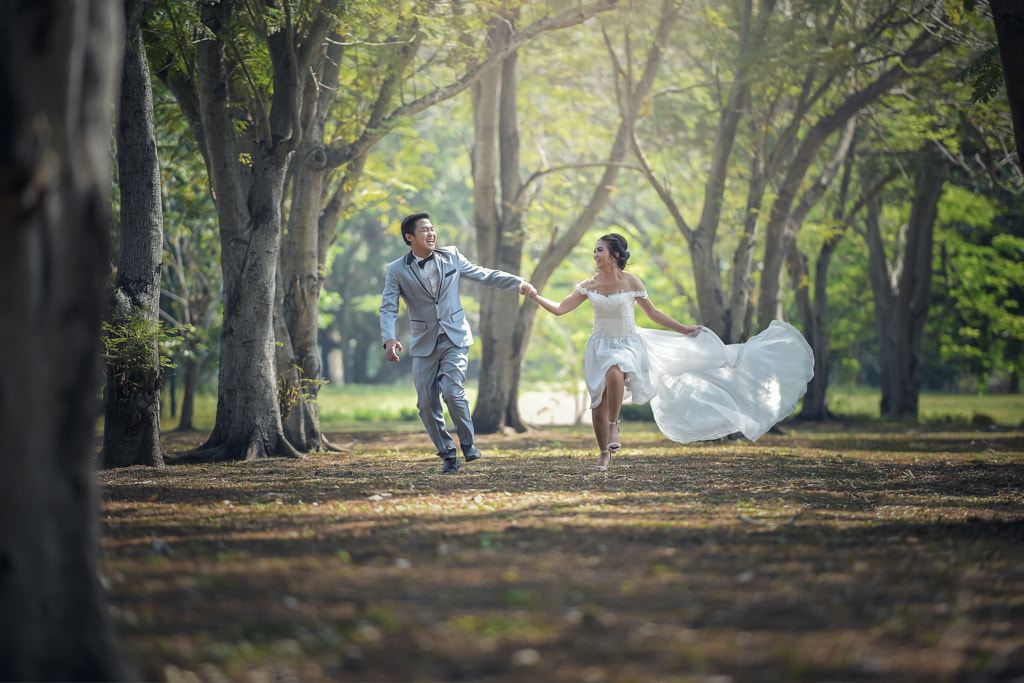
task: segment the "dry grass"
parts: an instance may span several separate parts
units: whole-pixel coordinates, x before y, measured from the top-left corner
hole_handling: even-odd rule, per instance
[[[679,446],[637,424],[622,430],[626,446],[607,474],[594,474],[590,434],[571,429],[481,438],[486,457],[447,477],[419,434],[333,434],[349,451],[301,459],[99,472],[103,498],[104,566],[125,653],[143,680],[570,681],[1005,681],[1024,677],[1024,433],[839,432],[768,435],[755,445],[742,441]],[[194,444],[175,436],[165,445],[170,454]]]

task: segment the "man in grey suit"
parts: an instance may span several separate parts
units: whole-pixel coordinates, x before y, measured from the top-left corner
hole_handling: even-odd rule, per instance
[[[388,361],[398,361],[404,346],[395,337],[400,298],[404,300],[409,314],[411,331],[410,348],[419,414],[430,438],[444,462],[442,473],[455,474],[459,468],[458,452],[447,429],[440,399],[443,395],[456,430],[465,461],[470,463],[482,456],[474,443],[475,435],[464,384],[468,361],[468,347],[473,344],[473,337],[460,300],[459,284],[462,278],[485,286],[506,289],[518,289],[519,293],[528,296],[536,293],[535,288],[519,276],[474,265],[453,246],[437,248],[436,233],[428,214],[418,213],[405,217],[401,225],[402,238],[410,245],[410,252],[387,266],[381,306],[379,310],[381,330]]]

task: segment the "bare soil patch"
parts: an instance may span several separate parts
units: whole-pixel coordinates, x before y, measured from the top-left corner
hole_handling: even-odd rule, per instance
[[[757,444],[735,441],[679,446],[642,425],[624,426],[624,448],[607,473],[593,473],[592,436],[584,430],[560,429],[480,437],[486,457],[447,477],[421,434],[349,432],[329,435],[348,451],[290,460],[101,471],[104,572],[125,653],[143,681],[711,681],[1024,681],[1024,433],[855,431],[766,435]],[[165,447],[172,454],[200,444],[206,435],[168,435]]]

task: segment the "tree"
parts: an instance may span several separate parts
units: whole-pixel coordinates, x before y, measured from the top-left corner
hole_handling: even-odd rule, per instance
[[[162,376],[159,349],[160,330],[159,317],[163,230],[160,171],[156,142],[151,81],[140,24],[150,0],[128,0],[125,4],[126,43],[117,120],[117,161],[120,190],[120,231],[117,273],[111,299],[111,313],[104,337],[107,381],[104,393],[105,418],[101,462],[104,468],[144,465],[164,467],[163,451],[160,440],[160,395]]]
[[[707,25],[667,44],[667,77],[636,126],[635,155],[689,249],[701,322],[730,342],[741,341],[749,334],[756,305],[760,326],[779,316],[781,274],[798,221],[792,219],[799,200],[822,196],[821,191],[802,192],[807,175],[822,177],[829,160],[820,153],[856,113],[909,75],[908,65],[921,65],[938,47],[927,19],[932,3],[919,3],[908,10],[891,3],[755,3],[748,1],[725,7],[709,4],[696,17]],[[703,197],[695,198],[677,178],[703,177]],[[684,206],[697,203],[699,215],[694,225],[688,221]],[[725,249],[733,250],[729,261],[718,253]],[[693,36],[707,36],[707,41],[695,41]]]
[[[944,43],[933,38],[939,24],[927,23],[911,40],[909,47],[896,46],[876,75],[869,77],[867,84],[856,89],[827,113],[819,118],[806,132],[787,169],[772,206],[766,228],[765,249],[758,301],[758,327],[762,330],[781,315],[779,284],[792,242],[802,221],[793,220],[793,204],[801,186],[819,151],[831,135],[843,126],[856,114],[908,77],[912,69],[919,67],[942,49]]]
[[[928,339],[940,342],[930,347],[934,367],[938,356],[945,364],[939,368],[959,371],[952,377],[973,376],[980,392],[995,390],[999,379],[1005,378],[1008,393],[1019,393],[1024,343],[1024,226],[1021,220],[1024,203],[1018,193],[1003,191],[987,197],[961,177],[953,177],[947,187],[940,211],[940,228],[936,237],[936,280],[933,297],[934,323],[929,330]]]
[[[794,239],[789,258],[790,274],[802,325],[802,332],[812,349],[814,357],[814,373],[803,398],[799,419],[810,421],[827,421],[833,418],[827,402],[827,393],[831,378],[832,328],[829,317],[829,302],[828,285],[833,257],[855,219],[868,203],[878,201],[878,194],[899,174],[894,170],[876,181],[873,186],[862,189],[859,200],[850,206],[849,197],[855,169],[853,150],[844,159],[843,174],[833,206],[831,220],[826,222],[825,234],[818,248],[817,258],[813,265],[813,278],[810,258]],[[829,184],[819,182],[819,186]]]
[[[182,71],[168,76],[168,82],[193,126],[201,128],[197,139],[204,148],[218,213],[224,286],[224,315],[216,422],[208,441],[180,459],[185,460],[231,460],[300,455],[285,437],[281,419],[273,321],[276,277],[281,239],[281,209],[288,162],[301,140],[300,116],[305,72],[309,70],[333,22],[327,6],[319,5],[307,16],[293,17],[289,2],[271,6],[276,11],[239,16],[228,1],[201,5],[200,19],[204,32],[195,52],[194,81],[181,83]],[[238,50],[248,29],[267,47],[270,92],[260,87]]]
[[[523,188],[519,150],[520,141],[517,112],[518,78],[518,52],[513,52],[472,88],[474,139],[472,152],[473,190],[473,224],[476,230],[477,257],[482,266],[516,274],[520,271],[524,245],[523,210],[518,200]],[[481,310],[479,334],[483,349],[477,402],[473,412],[474,425],[482,433],[494,433],[507,424],[518,431],[526,430],[518,416],[517,401],[509,401],[510,385],[520,369],[515,354],[522,344],[522,334],[515,335],[515,324],[520,304],[518,297],[496,289],[484,288],[479,294]],[[487,37],[494,46],[508,43],[519,12],[512,9],[507,16],[495,16]],[[495,186],[496,172],[502,201]]]
[[[921,355],[925,326],[929,312],[932,277],[932,249],[937,210],[949,169],[948,160],[929,144],[917,157],[910,215],[905,227],[905,234],[892,257],[888,256],[882,236],[882,207],[878,194],[869,202],[864,228],[869,251],[869,278],[874,295],[875,313],[879,332],[881,377],[882,381],[881,415],[887,418],[917,418],[921,376]]]
[[[43,3],[24,0],[3,2],[4,25],[0,29],[0,80],[5,84],[0,114],[0,294],[5,302],[0,309],[0,377],[0,575],[0,678],[7,680],[128,680],[116,649],[107,603],[98,577],[98,533],[93,444],[100,324],[105,312],[105,282],[109,259],[109,176],[108,143],[124,34],[120,2]]]
[[[1024,36],[1024,5],[1017,0],[989,0],[993,21],[996,31],[1001,63],[1010,106],[1015,134],[1018,163],[1024,166],[1024,51],[1020,50],[1021,40]]]
[[[513,30],[501,43],[474,40],[475,30],[486,17],[437,15],[441,6],[430,5],[410,20],[399,14],[393,28],[393,38],[374,54],[374,69],[354,69],[355,74],[369,73],[368,84],[354,90],[351,100],[340,100],[341,106],[362,114],[361,118],[349,114],[339,123],[334,121],[334,140],[326,135],[328,117],[338,101],[329,84],[338,82],[335,69],[343,63],[341,46],[329,48],[326,63],[336,65],[321,79],[327,84],[309,118],[308,151],[301,154],[294,168],[292,207],[285,246],[282,304],[286,331],[278,328],[281,339],[279,369],[295,397],[309,396],[291,405],[293,430],[289,434],[311,449],[325,446],[314,407],[320,379],[319,345],[316,318],[327,258],[340,218],[349,207],[363,174],[367,155],[386,134],[427,108],[458,95],[490,75],[520,47],[541,34],[581,24],[591,17],[614,8],[614,0],[600,0],[549,14],[546,7],[520,30]],[[438,53],[465,59],[466,69],[441,86],[417,73],[431,75],[431,69],[417,69],[417,57],[432,67]],[[428,29],[453,37],[445,45],[425,45]],[[428,19],[444,22],[444,27],[423,25]],[[329,177],[340,170],[340,177],[331,188]],[[406,90],[417,93],[406,100]],[[490,377],[504,385],[499,375]],[[462,31],[463,40],[453,40]],[[519,270],[518,260],[512,272]]]
[[[614,76],[620,122],[605,159],[569,165],[564,168],[547,168],[536,171],[524,181],[518,179],[518,139],[513,97],[502,96],[495,134],[501,142],[502,211],[500,218],[482,224],[494,226],[491,232],[478,233],[478,243],[489,245],[495,255],[510,248],[514,255],[522,248],[515,243],[522,240],[520,226],[529,203],[527,191],[533,183],[556,171],[592,166],[600,167],[601,173],[590,194],[564,231],[552,230],[529,279],[540,290],[546,286],[555,271],[594,224],[610,199],[630,148],[632,122],[647,99],[663,59],[663,47],[679,18],[683,4],[675,0],[664,0],[656,17],[656,29],[639,76],[634,71],[632,48],[628,47],[626,61],[618,59],[609,37],[605,35],[606,46],[614,64]],[[477,427],[481,433],[497,429],[502,423],[521,430],[518,401],[522,368],[538,307],[530,302],[518,307],[516,314],[493,319],[491,337],[511,339],[510,366],[514,373],[503,392],[482,393],[473,415],[488,416],[488,420]],[[502,72],[502,88],[506,79],[516,79],[514,63]],[[493,199],[483,198],[484,206],[489,206]],[[474,172],[481,160],[474,158]],[[481,403],[486,395],[490,404]]]

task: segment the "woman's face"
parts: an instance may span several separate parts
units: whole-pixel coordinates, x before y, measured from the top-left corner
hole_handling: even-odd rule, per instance
[[[617,265],[617,260],[610,250],[608,243],[602,240],[598,240],[594,250],[594,260],[596,265],[600,268],[605,265]]]

